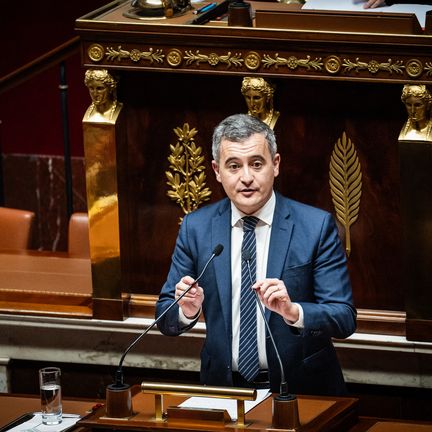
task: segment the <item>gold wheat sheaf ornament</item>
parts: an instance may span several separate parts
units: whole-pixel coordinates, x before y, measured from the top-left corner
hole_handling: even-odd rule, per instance
[[[361,166],[354,145],[344,132],[341,139],[338,139],[333,150],[330,162],[330,179],[329,181],[332,199],[335,209],[337,218],[344,227],[345,231],[345,246],[347,257],[351,252],[351,248],[350,227],[358,218],[360,207],[360,201],[362,190],[362,179]]]
[[[178,127],[174,129],[174,133],[178,136],[178,142],[174,145],[170,145],[171,153],[168,158],[169,164],[169,171],[165,172],[167,179],[167,185],[171,187],[166,194],[180,206],[185,215],[196,209],[203,202],[208,200],[211,194],[210,190],[205,183],[206,178],[204,162],[205,158],[202,155],[202,148],[194,143],[194,136],[198,133],[194,127],[192,130],[186,122],[182,128]]]

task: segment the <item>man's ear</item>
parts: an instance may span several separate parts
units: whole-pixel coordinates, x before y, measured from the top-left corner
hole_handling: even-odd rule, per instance
[[[216,177],[216,180],[219,182],[221,182],[221,179],[219,170],[219,166],[215,160],[212,160],[212,167]]]
[[[277,177],[279,174],[279,170],[281,158],[279,153],[276,153],[276,154],[273,160],[274,170],[274,177]]]

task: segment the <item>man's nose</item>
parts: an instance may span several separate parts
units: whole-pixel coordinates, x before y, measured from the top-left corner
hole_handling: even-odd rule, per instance
[[[248,166],[244,166],[241,173],[241,181],[244,183],[251,183],[253,180],[253,176],[251,171],[249,167]]]

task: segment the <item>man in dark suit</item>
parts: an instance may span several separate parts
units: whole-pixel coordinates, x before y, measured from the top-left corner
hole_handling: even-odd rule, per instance
[[[201,354],[201,383],[210,385],[258,387],[267,381],[272,391],[278,392],[281,379],[279,363],[259,310],[248,330],[253,329],[253,341],[246,344],[255,347],[258,371],[249,376],[241,370],[243,348],[242,311],[243,304],[242,281],[245,277],[241,269],[250,257],[244,255],[243,230],[246,223],[245,216],[255,216],[254,262],[252,280],[246,281],[248,290],[254,289],[265,309],[265,314],[279,352],[290,392],[305,394],[342,395],[347,391],[331,338],[346,338],[354,332],[356,324],[356,312],[353,306],[351,288],[344,254],[334,220],[329,213],[288,199],[273,191],[274,178],[279,174],[280,160],[273,131],[259,119],[245,114],[237,114],[227,118],[216,127],[213,136],[213,168],[228,197],[186,215],[180,228],[169,273],[156,306],[156,317],[160,316],[193,282],[218,244],[225,246],[222,254],[213,260],[201,280],[158,323],[160,331],[167,335],[176,336],[192,328],[202,313],[205,317],[206,338]]]

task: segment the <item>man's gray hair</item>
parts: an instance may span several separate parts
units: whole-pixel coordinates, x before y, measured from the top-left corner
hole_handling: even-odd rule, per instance
[[[220,154],[220,149],[221,141],[224,139],[234,142],[243,142],[254,134],[257,133],[263,135],[267,142],[270,153],[273,159],[277,152],[277,147],[275,135],[272,129],[265,123],[256,117],[245,114],[237,114],[229,116],[225,119],[214,129],[212,143],[212,155],[214,160],[219,164]]]

